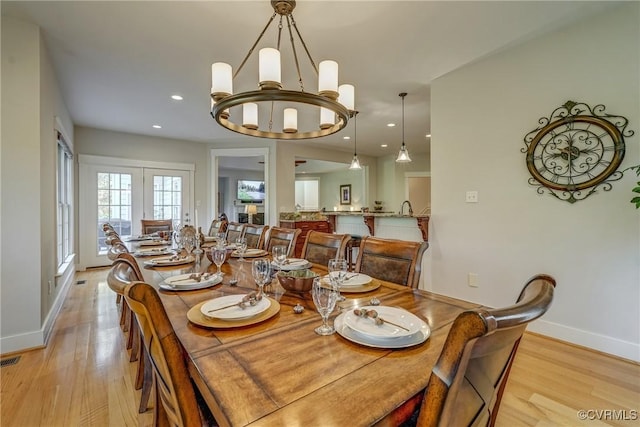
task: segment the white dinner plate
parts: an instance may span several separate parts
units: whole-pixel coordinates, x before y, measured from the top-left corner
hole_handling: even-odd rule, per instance
[[[202,305],[201,310],[202,313],[205,317],[226,320],[237,320],[251,317],[266,311],[271,305],[269,298],[263,298],[254,306],[249,306],[242,308],[236,305],[217,311],[209,313],[209,311],[241,302],[245,295],[246,294],[240,294],[236,295],[229,295],[213,299]]]
[[[365,346],[379,348],[395,349],[409,347],[423,343],[429,338],[431,331],[427,323],[423,322],[421,326],[417,332],[411,335],[400,337],[393,339],[369,337],[358,333],[345,324],[344,320],[345,316],[348,312],[344,312],[335,318],[334,322],[334,326],[338,334],[348,340]]]
[[[151,256],[164,255],[172,253],[171,249],[167,247],[163,247],[165,248],[145,248],[139,249],[134,252],[134,256],[139,257]]]
[[[343,288],[362,286],[368,284],[372,281],[371,277],[365,274],[359,273],[347,273],[346,277],[347,279],[342,283],[340,287]],[[330,283],[329,275],[326,275],[322,278],[328,283]],[[338,273],[332,272],[331,274],[336,274]]]
[[[138,236],[132,236],[124,240],[130,242],[143,241],[150,240],[154,239],[154,237],[149,235],[142,235]]]
[[[311,263],[305,259],[291,258],[286,260],[284,265],[280,267],[272,260],[272,267],[284,271],[300,270],[304,269],[311,268]]]
[[[155,267],[164,266],[170,266],[181,265],[191,263],[195,261],[195,257],[191,256],[182,257],[174,256],[169,257],[157,258],[145,261],[144,264],[150,266],[157,266]]]
[[[393,339],[412,335],[419,331],[424,321],[411,313],[401,308],[385,306],[366,306],[358,308],[361,310],[375,310],[380,318],[390,321],[377,325],[374,318],[355,315],[354,310],[345,311],[344,323],[350,328],[359,334],[370,338],[379,339]],[[400,328],[397,324],[407,329]]]
[[[142,241],[138,244],[140,248],[141,247],[148,246],[154,246],[167,245],[171,244],[167,241],[163,240],[144,240],[146,241]]]
[[[222,276],[214,274],[205,280],[197,281],[192,279],[188,279],[192,274],[182,274],[167,278],[160,284],[160,288],[167,290],[177,291],[201,289],[216,285],[222,281]]]
[[[251,248],[247,249],[243,255],[243,257],[260,257],[268,254],[267,252],[261,249]],[[231,256],[240,258],[240,254],[236,249],[232,254]]]

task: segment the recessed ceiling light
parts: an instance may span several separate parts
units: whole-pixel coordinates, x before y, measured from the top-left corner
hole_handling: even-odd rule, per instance
[[[179,95],[173,95],[170,97],[174,100],[179,100],[177,101],[183,100],[183,97]]]
[[[431,136],[431,134],[426,134],[425,136],[426,138],[430,138]]]
[[[390,127],[394,127],[397,125],[394,123],[388,123],[387,126]]]
[[[381,147],[384,148],[388,147],[388,144],[381,144]]]
[[[350,136],[344,136],[343,139],[346,140],[350,140]]]
[[[156,129],[161,129],[162,127],[163,126],[159,125],[156,124],[151,126]]]

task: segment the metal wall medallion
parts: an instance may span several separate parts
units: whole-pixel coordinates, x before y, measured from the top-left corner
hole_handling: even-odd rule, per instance
[[[587,104],[567,101],[564,105],[555,109],[549,117],[543,117],[538,120],[539,127],[526,134],[524,141],[527,146],[520,151],[526,154],[526,165],[532,177],[527,181],[534,186],[539,194],[549,193],[558,199],[573,203],[586,198],[601,188],[605,191],[611,190],[612,186],[611,182],[621,179],[623,175],[621,171],[617,171],[624,157],[625,151],[624,137],[630,137],[635,133],[627,128],[628,120],[624,117],[605,113],[605,106],[600,104],[592,108]]]

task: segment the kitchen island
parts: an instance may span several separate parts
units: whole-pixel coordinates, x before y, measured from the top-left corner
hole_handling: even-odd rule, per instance
[[[339,233],[346,233],[356,236],[361,236],[370,235],[383,238],[389,238],[414,241],[428,241],[428,235],[429,215],[403,215],[393,212],[365,212],[336,211],[323,213],[327,218],[332,227],[332,231]]]

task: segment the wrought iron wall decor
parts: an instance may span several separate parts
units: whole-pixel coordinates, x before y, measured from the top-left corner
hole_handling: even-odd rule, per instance
[[[524,141],[527,146],[520,151],[526,154],[527,168],[532,176],[527,182],[536,187],[539,194],[544,194],[545,190],[558,199],[572,203],[586,198],[601,188],[605,191],[611,190],[613,182],[622,178],[622,172],[617,170],[623,160],[625,152],[624,138],[632,136],[635,132],[627,128],[628,121],[625,117],[605,113],[605,106],[600,104],[593,107],[581,102],[568,101],[563,105],[555,109],[549,117],[543,117],[538,120],[538,127],[526,134]]]

